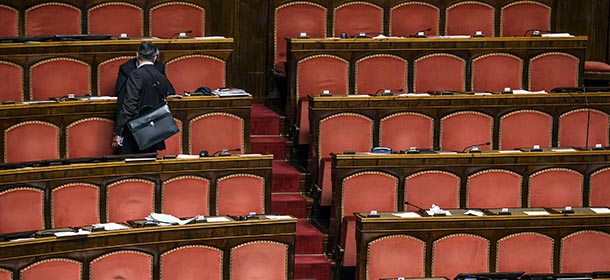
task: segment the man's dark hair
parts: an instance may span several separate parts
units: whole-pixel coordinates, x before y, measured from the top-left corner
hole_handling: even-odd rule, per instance
[[[153,61],[155,57],[159,55],[159,52],[156,46],[151,42],[146,41],[146,42],[141,43],[138,48],[138,54],[139,58],[144,60]]]

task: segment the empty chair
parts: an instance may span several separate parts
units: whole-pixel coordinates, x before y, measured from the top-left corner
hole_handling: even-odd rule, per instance
[[[113,154],[114,152],[108,143],[108,139],[112,139],[113,134],[114,122],[109,119],[93,117],[79,120],[70,124],[66,127],[66,158],[100,157]]]
[[[523,271],[529,274],[546,274],[553,273],[553,256],[554,240],[550,237],[539,233],[531,232],[522,232],[509,235],[502,238],[497,242],[496,272],[506,272]]]
[[[82,263],[74,260],[63,258],[51,258],[38,261],[24,268],[20,272],[20,280],[37,280],[41,279],[50,280],[80,280],[81,278]]]
[[[179,133],[177,133],[165,140],[165,146],[166,146],[165,150],[161,150],[157,152],[158,157],[162,157],[166,155],[177,155],[183,153],[182,141],[184,133],[182,122],[181,120],[174,118],[174,121],[179,129]]]
[[[484,36],[491,37],[495,36],[495,8],[492,6],[486,3],[475,1],[461,1],[446,8],[446,16],[445,35],[473,35],[479,30]]]
[[[102,62],[98,65],[97,72],[98,79],[97,90],[99,96],[116,96],[115,88],[117,79],[117,74],[119,70],[120,65],[133,58],[129,56],[120,56]]]
[[[522,176],[512,171],[500,169],[488,169],[468,176],[466,190],[466,208],[516,208],[521,207],[522,185]]]
[[[25,35],[28,36],[48,35],[67,34],[81,34],[81,10],[78,8],[69,4],[57,2],[46,2],[28,8],[25,12]]]
[[[184,2],[177,2],[173,1],[160,4],[155,6],[150,9],[150,30],[149,35],[162,38],[168,38],[177,37],[181,32],[192,31],[186,36],[193,37],[200,37],[205,35],[205,9],[202,7],[195,4]]]
[[[407,1],[392,7],[390,11],[390,15],[389,36],[399,36],[408,37],[411,35],[416,35],[420,31],[425,33],[425,35],[434,36],[439,35],[439,28],[440,9],[436,6],[429,3],[418,1]]]
[[[131,220],[143,219],[154,211],[154,197],[155,189],[154,182],[141,179],[125,179],[112,183],[106,187],[106,205],[107,213],[106,222],[123,222]]]
[[[610,206],[610,168],[605,168],[596,171],[591,175],[589,183],[589,206],[594,207],[605,207]]]
[[[145,253],[131,250],[122,250],[120,251],[114,251],[98,257],[92,260],[89,266],[89,279],[113,279],[148,280],[152,279],[153,270],[153,256]]]
[[[14,36],[18,36],[19,30],[18,32],[19,16],[19,11],[12,7],[5,5],[0,4],[0,36],[3,37]]]
[[[43,213],[45,207],[44,202],[44,191],[39,189],[28,187],[16,187],[0,191],[0,222],[0,234],[6,233],[39,230],[45,228]]]
[[[216,215],[229,215],[233,216],[246,215],[253,212],[258,214],[262,214],[266,213],[266,205],[265,201],[268,196],[266,193],[266,183],[264,178],[260,176],[252,174],[233,174],[218,179],[216,183]]]
[[[501,92],[506,88],[515,89],[519,89],[523,88],[522,82],[523,66],[523,60],[515,55],[504,53],[491,53],[476,57],[472,61],[471,68],[472,72],[471,85],[472,90],[478,92]]]
[[[489,272],[489,255],[490,245],[489,240],[479,236],[471,234],[452,234],[434,241],[432,251],[432,277],[446,277],[452,280],[458,274],[466,271],[485,272]]]
[[[126,34],[130,37],[139,37],[144,35],[143,28],[143,9],[133,4],[122,2],[106,2],[92,7],[87,10],[88,16],[88,34],[110,34],[117,38],[122,34]]]
[[[440,127],[440,147],[444,150],[448,150],[461,152],[470,149],[473,145],[477,145],[481,149],[491,149],[492,134],[493,128],[493,118],[486,114],[473,111],[461,111],[442,117]]]
[[[23,68],[20,66],[11,62],[5,61],[0,61],[0,82],[3,86],[3,89],[0,93],[0,102],[9,100],[18,101],[24,101],[23,88]]]
[[[466,63],[464,59],[451,54],[441,53],[432,54],[426,55],[415,60],[414,65],[414,73],[413,92],[424,92],[442,90],[465,91],[465,67]]]
[[[11,271],[4,269],[0,268],[0,280],[12,280],[13,278],[13,273]]]
[[[333,33],[335,37],[340,37],[341,33],[345,33],[349,36],[357,36],[362,33],[364,33],[368,36],[372,37],[383,33],[383,8],[372,3],[366,2],[355,1],[346,3],[345,3],[335,7],[333,17]]]
[[[454,174],[448,172],[437,170],[430,170],[416,173],[409,176],[405,179],[405,200],[415,205],[425,208],[429,208],[434,204],[444,209],[459,208],[460,194],[460,178]],[[417,211],[414,207],[408,206],[407,211]]]
[[[553,125],[552,116],[544,112],[533,110],[517,110],[504,115],[500,118],[499,127],[499,149],[511,149],[528,147],[530,148],[537,144],[542,148],[547,148],[552,146],[552,129]]]
[[[382,94],[383,89],[387,89],[394,93],[407,90],[407,70],[408,66],[406,60],[397,56],[385,54],[377,54],[358,59],[355,64],[355,94]]]
[[[275,280],[288,279],[288,263],[289,259],[288,254],[289,245],[271,241],[254,241],[241,244],[232,248],[231,247],[229,266],[230,279],[262,279]]]
[[[426,243],[414,237],[405,235],[391,235],[376,239],[368,243],[367,250],[367,264],[366,262],[367,279],[377,279],[406,277],[425,277]]]
[[[191,176],[180,176],[163,182],[161,196],[161,203],[162,213],[165,213],[173,215],[177,217],[192,217],[196,215],[202,215],[206,216],[210,214],[209,207],[209,192],[210,184],[209,180],[201,177]]]
[[[55,159],[59,158],[59,128],[55,125],[50,123],[39,121],[28,121],[16,124],[8,128],[4,132],[5,136],[4,141],[4,162],[18,162],[33,161],[49,159]]]
[[[241,153],[246,153],[245,148],[245,127],[244,119],[238,116],[232,114],[222,112],[210,113],[201,115],[191,120],[189,124],[189,154],[197,154],[201,151],[207,151],[211,154],[215,153],[223,149],[240,149]]]
[[[606,271],[610,270],[610,256],[608,253],[610,250],[610,235],[604,232],[589,230],[579,231],[564,237],[561,241],[560,258],[560,262],[559,273],[576,273],[600,271]]]
[[[563,168],[549,168],[530,175],[529,180],[529,186],[528,207],[562,207],[566,206],[577,207],[582,207],[583,183],[583,175],[574,170]]]
[[[200,87],[205,86],[213,90],[219,88],[224,87],[226,82],[226,62],[218,58],[206,55],[188,55],[173,59],[166,64],[166,73],[168,78],[172,83],[176,92],[180,94],[184,92],[192,92]]]
[[[87,93],[91,93],[90,83],[91,75],[90,65],[85,62],[71,58],[59,57],[38,62],[30,67],[30,100],[47,100],[50,98],[56,98],[70,94],[83,95]]]
[[[593,147],[597,144],[600,144],[604,147],[608,146],[610,117],[607,113],[594,109],[589,108],[585,109],[577,109],[561,114],[559,120],[558,146],[571,147]]]
[[[193,277],[201,277],[205,276],[206,279],[224,279],[223,274],[223,251],[217,248],[201,245],[189,245],[172,249],[162,254],[160,258],[160,279],[167,280],[179,280],[196,279]]]
[[[544,90],[548,92],[557,87],[577,87],[579,83],[579,66],[580,62],[578,58],[570,54],[555,52],[547,52],[549,53],[544,53],[530,59],[529,66],[528,81],[529,79],[529,90],[534,91]]]
[[[411,112],[400,112],[384,117],[380,120],[379,129],[379,144],[384,147],[388,147],[396,151],[409,149],[410,147],[425,148],[432,148],[433,146],[434,120],[430,117],[422,114]]]
[[[550,30],[551,22],[551,7],[536,1],[516,1],[511,3],[510,3],[501,8],[500,36],[505,37],[514,37],[525,36],[533,30],[544,31]]]
[[[51,228],[72,227],[84,226],[99,223],[100,221],[99,205],[100,197],[100,191],[98,186],[86,183],[70,183],[58,187],[51,190]]]

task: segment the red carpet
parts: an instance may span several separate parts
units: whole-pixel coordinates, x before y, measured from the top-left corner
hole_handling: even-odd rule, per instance
[[[258,154],[273,154],[275,160],[284,160],[286,157],[286,142],[285,138],[278,136],[262,136],[252,135],[250,140],[251,144],[251,152]]]
[[[251,108],[251,129],[250,131],[251,135],[280,135],[280,116],[268,108],[261,104],[253,104]]]
[[[295,254],[320,254],[320,252],[323,252],[323,237],[321,232],[314,226],[305,220],[298,220],[296,230],[297,234],[295,247]]]
[[[271,200],[271,212],[275,214],[287,215],[291,215],[298,218],[306,218],[306,200],[301,194],[297,193],[284,193],[278,194],[272,193]]]
[[[272,174],[272,193],[293,192],[299,192],[300,190],[301,173],[293,167],[288,163],[284,161],[273,161]]]
[[[331,267],[330,261],[323,255],[319,254],[320,255],[295,255],[295,263],[294,278],[295,280],[304,279],[328,280],[331,279],[330,267]]]

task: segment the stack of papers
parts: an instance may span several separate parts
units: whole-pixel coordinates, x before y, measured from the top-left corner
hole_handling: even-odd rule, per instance
[[[405,212],[401,213],[394,213],[391,215],[401,218],[419,218],[421,217],[418,213],[414,212]]]
[[[192,222],[201,216],[198,215],[192,218],[184,220],[182,220],[172,215],[159,213],[151,213],[150,215],[146,217],[146,221],[156,223],[160,225],[184,225]]]
[[[224,88],[220,89],[217,89],[211,92],[214,94],[214,95],[222,97],[242,96],[247,96],[251,95],[249,94],[242,89],[231,89]]]

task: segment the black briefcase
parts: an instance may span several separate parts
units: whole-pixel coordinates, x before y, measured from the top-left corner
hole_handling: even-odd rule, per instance
[[[128,128],[131,132],[140,150],[144,150],[166,139],[179,132],[179,130],[170,112],[168,105],[165,102],[164,104],[150,111],[131,120],[127,124]]]

